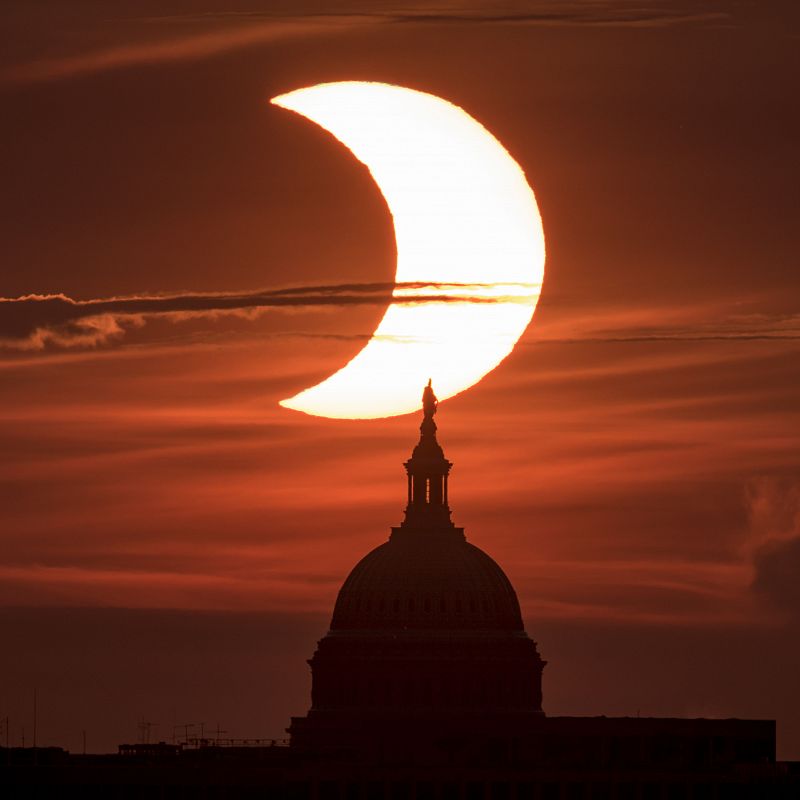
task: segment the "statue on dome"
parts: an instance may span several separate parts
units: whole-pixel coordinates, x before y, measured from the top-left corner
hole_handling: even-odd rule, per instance
[[[432,419],[436,412],[438,405],[438,400],[432,388],[432,381],[430,378],[427,385],[424,389],[422,398],[423,410],[425,419]]]

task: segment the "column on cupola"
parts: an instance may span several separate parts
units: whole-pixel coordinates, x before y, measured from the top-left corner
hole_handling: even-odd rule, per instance
[[[406,523],[424,519],[437,518],[445,516],[449,519],[448,486],[448,478],[452,463],[447,460],[436,437],[437,426],[433,418],[437,408],[437,400],[429,381],[423,392],[423,418],[420,428],[420,440],[413,450],[411,458],[404,464],[407,474],[407,487],[408,505],[406,511]]]

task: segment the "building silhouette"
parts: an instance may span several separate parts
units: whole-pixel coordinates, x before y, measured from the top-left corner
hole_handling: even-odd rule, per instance
[[[509,731],[528,726],[542,714],[541,672],[545,664],[524,628],[516,592],[501,568],[489,556],[466,540],[463,529],[453,525],[448,500],[448,478],[451,466],[436,438],[435,399],[430,385],[426,389],[420,439],[405,467],[407,474],[407,504],[403,524],[392,529],[389,540],[365,556],[350,573],[338,595],[330,628],[310,662],[312,673],[312,707],[306,717],[293,719],[290,729],[292,747],[323,752],[349,751],[363,758],[381,758],[385,753],[395,756],[413,740],[415,749],[435,758],[437,754],[481,753],[491,741],[508,736]]]
[[[291,718],[288,742],[223,742],[207,738],[178,744],[121,745],[118,755],[77,757],[55,747],[32,754],[30,749],[0,750],[0,796],[79,798],[273,798],[277,800],[723,800],[745,798],[800,798],[800,763],[776,763],[774,720],[577,717],[547,717],[542,708],[542,672],[546,663],[525,631],[515,590],[498,564],[468,540],[450,518],[448,479],[451,467],[436,437],[436,399],[430,384],[424,390],[420,438],[407,462],[407,503],[404,520],[387,539],[355,565],[338,594],[330,626],[309,662],[312,673],[312,704],[306,716]]]

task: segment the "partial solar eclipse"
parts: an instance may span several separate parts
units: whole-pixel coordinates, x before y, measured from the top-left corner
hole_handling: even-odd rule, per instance
[[[532,318],[539,296],[545,261],[544,235],[536,200],[522,170],[497,139],[462,109],[434,95],[392,85],[367,82],[336,82],[304,88],[271,99],[272,103],[300,114],[330,132],[366,165],[386,200],[393,219],[397,252],[395,297],[419,296],[420,304],[391,304],[369,342],[348,364],[322,382],[282,401],[281,405],[313,415],[345,419],[387,417],[418,411],[422,387],[431,377],[439,399],[446,399],[476,384],[511,352]],[[424,302],[425,295],[441,295],[443,290],[429,285],[441,284],[464,301]],[[408,289],[406,283],[425,283],[424,289]]]

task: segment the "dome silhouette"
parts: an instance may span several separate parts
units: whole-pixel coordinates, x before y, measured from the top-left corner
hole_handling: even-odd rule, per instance
[[[355,566],[341,588],[334,610],[331,631],[360,630],[419,630],[430,629],[506,631],[523,631],[523,624],[516,594],[509,580],[496,562],[480,549],[466,541],[461,529],[419,532],[395,528],[389,541],[374,549]]]
[[[543,717],[541,679],[545,663],[525,631],[515,590],[499,565],[482,550],[466,541],[463,529],[452,524],[448,498],[449,463],[436,438],[436,398],[429,384],[423,395],[424,414],[419,441],[406,464],[408,500],[402,525],[393,528],[388,541],[371,551],[353,568],[339,592],[329,630],[309,662],[312,672],[312,705],[306,717],[293,717],[289,730],[293,747],[322,753],[350,748],[390,752],[424,735],[433,749],[460,739],[460,731],[480,717],[485,747],[523,721]]]

